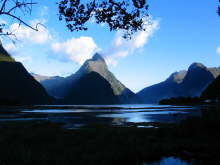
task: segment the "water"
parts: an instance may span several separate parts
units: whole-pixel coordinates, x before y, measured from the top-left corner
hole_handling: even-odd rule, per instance
[[[164,158],[159,161],[151,163],[145,163],[142,165],[193,165],[190,163],[185,161],[178,158],[172,157],[166,157],[168,158]]]
[[[33,108],[29,109],[17,109],[12,113],[7,113],[7,110],[0,110],[0,122],[13,121],[26,121],[33,120],[48,121],[56,123],[63,123],[66,128],[78,128],[78,127],[90,124],[98,124],[121,125],[126,125],[129,123],[138,123],[161,122],[177,122],[182,120],[189,116],[198,115],[200,111],[196,107],[186,106],[173,106],[155,105],[144,104],[140,105],[93,105],[83,105],[77,106],[71,105],[65,106],[61,105],[47,106],[37,106]]]

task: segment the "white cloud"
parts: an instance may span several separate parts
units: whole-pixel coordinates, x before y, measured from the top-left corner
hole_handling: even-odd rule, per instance
[[[18,43],[6,42],[2,44],[4,45],[4,47],[8,53],[14,57],[16,56],[20,56],[22,51],[23,50],[25,45]]]
[[[116,65],[119,58],[125,57],[137,50],[142,48],[147,44],[149,40],[157,29],[159,28],[159,22],[158,20],[154,20],[151,18],[150,18],[145,21],[145,31],[140,31],[136,33],[133,35],[131,40],[124,39],[122,36],[123,34],[121,31],[116,34],[115,38],[111,47],[105,52],[104,53],[106,59],[109,64],[111,64]]]
[[[220,46],[219,47],[218,46],[216,50],[217,54],[220,54]]]
[[[28,56],[21,50],[24,49],[24,45],[16,44],[10,42],[10,43],[5,44],[4,47],[7,51],[16,61],[24,63],[29,62],[31,62],[33,59],[31,55],[29,55]]]
[[[71,60],[80,64],[83,64],[84,61],[92,57],[92,56],[98,49],[97,45],[96,44],[93,39],[94,38],[88,37],[83,36],[79,38],[73,38],[61,43],[59,42],[53,43],[51,46],[53,51],[57,54],[61,53],[61,54],[65,55],[65,57]]]
[[[14,56],[15,60],[23,63],[25,62],[29,62],[32,61],[32,57],[28,56]]]
[[[16,39],[23,41],[27,41],[30,42],[30,41],[37,44],[43,44],[52,39],[52,37],[47,28],[39,24],[37,27],[38,29],[38,31],[35,31],[31,29],[30,28],[23,25],[21,25],[17,23],[13,23],[10,27],[10,31],[14,33],[16,37]],[[43,20],[33,20],[32,19],[31,24],[34,28],[38,23],[40,23],[44,24],[47,21]]]
[[[7,24],[7,22],[3,19],[0,18],[0,24]]]
[[[15,44],[11,43],[9,43],[5,45],[4,48],[10,53],[14,52],[16,49],[16,48]]]

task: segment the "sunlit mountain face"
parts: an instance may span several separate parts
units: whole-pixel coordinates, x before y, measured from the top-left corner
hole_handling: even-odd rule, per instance
[[[96,53],[92,58],[88,60],[82,65],[78,71],[70,76],[65,78],[58,77],[44,78],[39,76],[34,76],[46,89],[50,95],[57,98],[61,98],[68,101],[68,103],[87,104],[91,103],[95,104],[99,104],[132,103],[138,103],[138,100],[133,92],[127,88],[108,70],[108,67],[104,59],[101,55]],[[104,93],[97,93],[102,91]],[[88,100],[94,100],[90,102]]]

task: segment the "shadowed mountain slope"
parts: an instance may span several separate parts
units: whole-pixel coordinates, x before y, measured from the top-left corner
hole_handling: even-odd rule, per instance
[[[216,77],[220,74],[220,69],[218,68],[208,68],[203,65],[204,64],[198,63],[195,63],[191,64],[187,71],[182,71],[174,73],[166,80],[165,81],[155,85],[146,88],[137,93],[137,94],[144,102],[149,103],[155,103],[159,102],[161,99],[166,99],[166,98],[183,96],[184,97],[191,96],[189,97],[199,96],[202,92],[210,83],[214,81]]]
[[[48,96],[48,95],[45,90],[41,85],[41,84],[34,79],[26,70],[21,63],[17,62],[16,63],[4,49],[1,45],[0,47],[0,52],[1,56],[7,57],[7,59],[11,59],[13,60],[4,60],[0,61],[0,79],[1,77],[0,86],[0,104],[47,104],[51,102],[52,102],[52,98]]]
[[[58,76],[45,76],[37,74],[31,73],[31,74],[35,79],[36,80],[41,83],[41,84],[46,90],[48,94],[54,97],[59,98],[63,98],[62,96],[64,92],[65,88],[69,85],[66,85],[65,83],[67,79],[67,78],[62,77]],[[64,86],[61,88],[59,87]]]
[[[75,84],[69,91],[65,98],[65,101],[68,103],[81,104],[114,104],[119,103],[119,99],[114,93],[109,82],[97,73],[95,72],[90,72],[90,73],[83,75],[80,79],[79,78]]]
[[[59,82],[56,77],[54,80],[52,79],[40,81],[40,82],[47,90],[50,95],[59,98],[65,98],[75,94],[70,94],[70,91],[75,91],[75,86],[76,86],[80,87],[79,82],[81,82],[81,80],[80,79],[93,72],[98,73],[96,74],[91,74],[93,75],[93,79],[88,79],[87,83],[88,83],[87,87],[89,87],[93,88],[93,86],[89,84],[92,83],[88,80],[90,80],[94,81],[95,77],[96,77],[98,81],[101,78],[96,75],[98,75],[102,77],[104,79],[110,84],[109,89],[110,87],[113,92],[113,93],[117,98],[117,103],[135,103],[139,101],[133,92],[127,88],[109,71],[106,63],[103,57],[100,55],[96,53],[92,58],[86,61],[85,62],[76,73],[69,76],[65,78],[59,78]],[[99,90],[107,90],[106,85],[103,80],[103,88],[100,81],[100,87]],[[81,92],[85,92],[86,93],[81,95],[85,95],[89,93],[85,90],[81,88]],[[98,96],[96,96],[96,91],[95,93],[94,91],[93,96],[98,98]],[[70,104],[70,100],[68,97],[68,101]],[[106,104],[111,104],[109,103],[106,101]],[[108,97],[106,95],[106,100],[107,100]],[[95,85],[95,82],[91,84]],[[75,102],[73,99],[73,103]]]
[[[135,102],[138,100],[135,98],[135,94],[129,89],[124,86],[113,74],[109,71],[106,63],[103,57],[100,55],[96,53],[93,57],[93,58],[86,61],[83,65],[76,73],[77,77],[80,77],[80,75],[84,75],[92,72],[96,72],[109,82],[114,93],[119,99],[121,103],[130,103]]]

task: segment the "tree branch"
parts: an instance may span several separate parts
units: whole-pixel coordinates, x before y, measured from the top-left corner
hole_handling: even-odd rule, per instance
[[[33,5],[38,3],[30,2],[32,3],[20,3],[13,7],[8,11],[6,12],[10,13],[17,8],[19,8],[23,6],[29,5]]]
[[[21,19],[18,17],[7,12],[0,12],[0,15],[7,15],[17,20],[21,23],[30,28],[33,30],[38,31],[38,28],[37,27],[39,24],[36,25],[36,28],[32,27],[32,26],[25,22]]]
[[[4,9],[6,4],[7,0],[4,0],[4,1],[0,10],[0,12],[3,12]]]
[[[22,24],[27,27],[35,31],[39,31],[37,26],[41,24],[39,23],[35,25],[32,25],[25,21],[22,16],[19,15],[24,14],[24,15],[28,14],[31,15],[32,9],[32,5],[34,5],[38,3],[31,0],[0,0],[0,16],[4,16],[3,15],[12,19],[12,20],[20,25]],[[15,36],[14,32],[9,32],[11,31],[4,26],[1,26],[0,31],[0,36]],[[20,9],[19,11],[16,9]],[[43,26],[42,23],[41,25]]]

